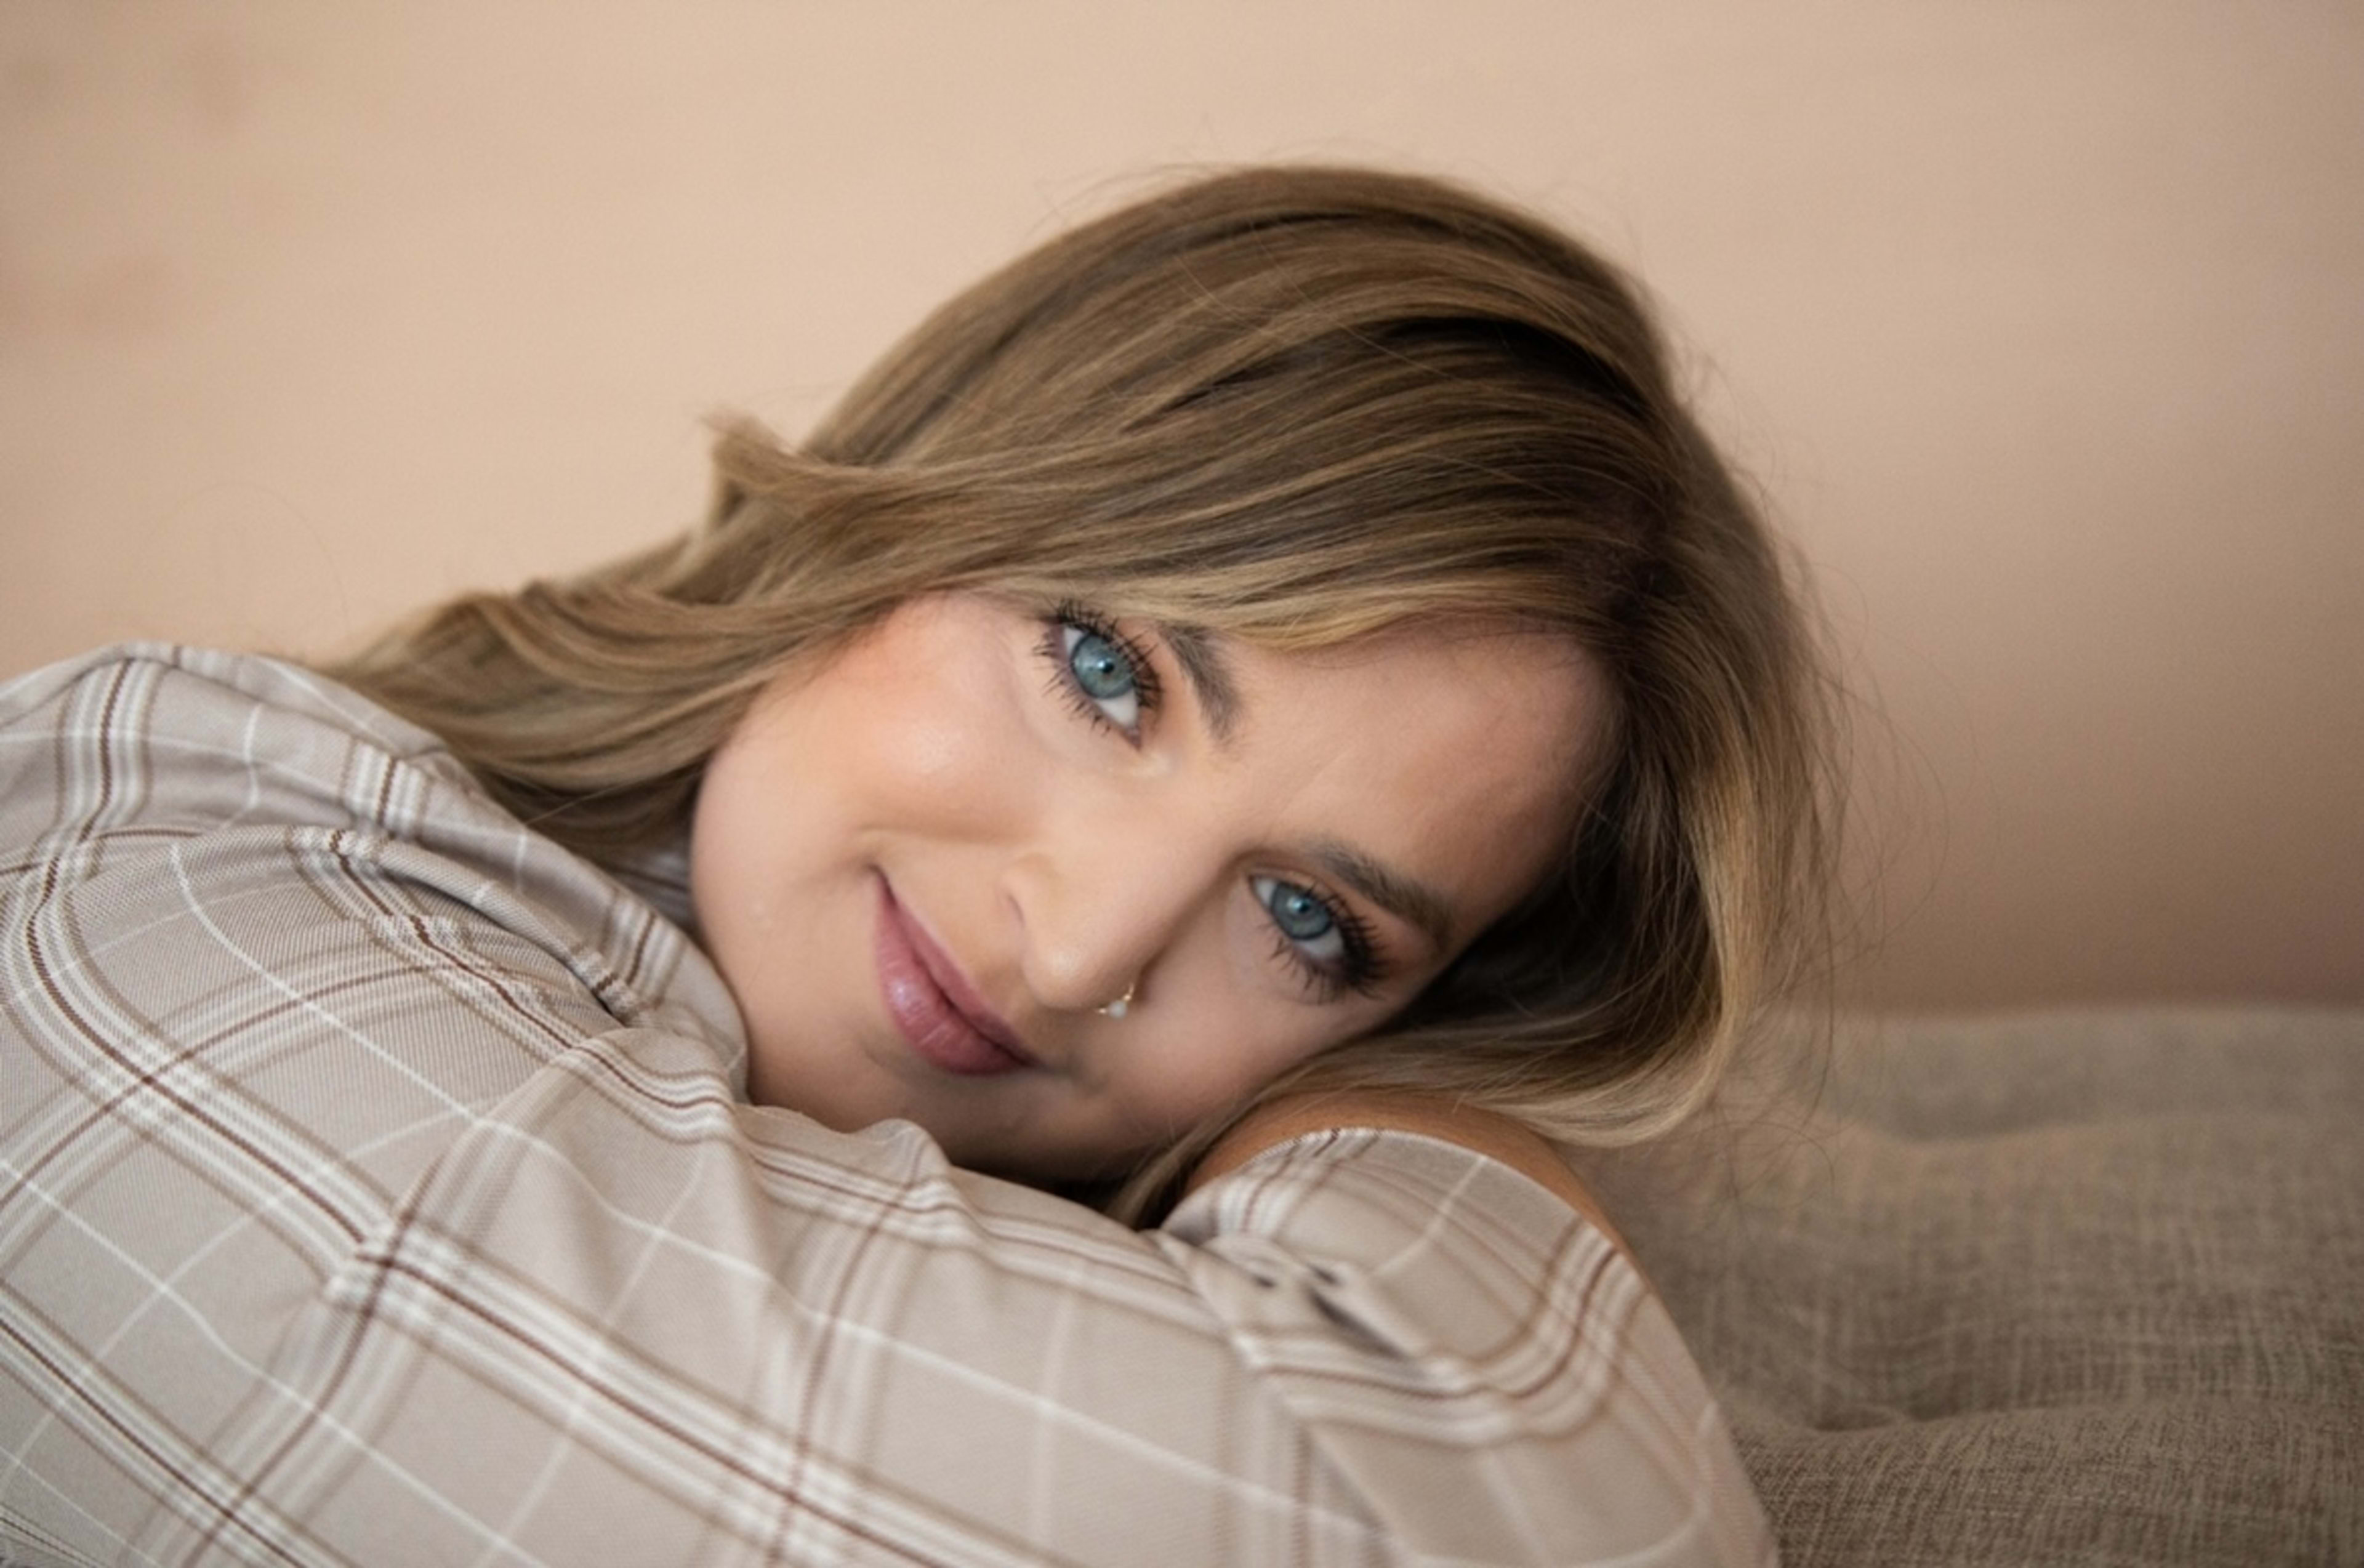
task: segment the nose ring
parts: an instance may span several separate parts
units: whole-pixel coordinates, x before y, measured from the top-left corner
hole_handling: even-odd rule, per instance
[[[1102,1016],[1114,1019],[1121,1019],[1127,1015],[1134,999],[1138,984],[1137,975],[1122,995],[1096,1010]]]

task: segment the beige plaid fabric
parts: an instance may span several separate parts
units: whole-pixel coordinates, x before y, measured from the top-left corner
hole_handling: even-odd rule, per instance
[[[299,669],[251,658],[143,646],[39,671],[0,693],[0,1557],[29,1563],[1766,1562],[1769,1539],[1723,1424],[1666,1313],[1603,1236],[1515,1173],[1445,1143],[1360,1129],[1295,1140],[1201,1192],[1160,1231],[1139,1235],[1055,1197],[949,1167],[918,1129],[892,1122],[850,1137],[743,1099],[739,1025],[719,977],[663,911],[492,807],[432,739]]]

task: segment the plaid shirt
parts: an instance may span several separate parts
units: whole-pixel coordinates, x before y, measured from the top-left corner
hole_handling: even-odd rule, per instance
[[[32,673],[0,692],[0,1558],[33,1563],[1491,1562],[1762,1563],[1772,1548],[1720,1418],[1661,1306],[1600,1232],[1510,1169],[1444,1142],[1354,1129],[1292,1140],[1197,1194],[1161,1230],[1139,1234],[1051,1195],[951,1167],[918,1128],[894,1121],[850,1136],[745,1100],[742,1027],[719,978],[649,886],[632,892],[492,806],[437,740],[302,669],[250,657],[139,646]]]

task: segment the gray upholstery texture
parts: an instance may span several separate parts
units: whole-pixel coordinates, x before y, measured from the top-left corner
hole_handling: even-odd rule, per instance
[[[2364,1564],[2364,1012],[2147,1008],[1845,1023],[1822,1056],[1812,1092],[1770,1095],[1661,1148],[1598,1160],[1592,1174],[1717,1387],[1790,1564]]]

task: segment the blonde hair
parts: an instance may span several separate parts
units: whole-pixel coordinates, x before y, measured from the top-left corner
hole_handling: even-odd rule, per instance
[[[1415,1085],[1510,1114],[1564,1142],[1622,1143],[1670,1127],[1709,1094],[1754,1012],[1822,948],[1828,773],[1822,680],[1793,573],[1673,386],[1664,350],[1633,287],[1610,265],[1549,226],[1447,183],[1376,172],[1298,166],[1199,178],[1058,237],[945,305],[886,356],[797,449],[742,423],[721,431],[712,516],[695,534],[572,581],[452,602],[329,672],[440,735],[517,814],[596,861],[681,837],[704,764],[766,681],[790,661],[830,650],[919,594],[982,590],[1047,608],[1066,602],[1287,650],[1334,644],[1417,620],[1540,628],[1571,638],[1593,655],[1616,695],[1612,728],[1583,814],[1535,889],[1383,1031],[1326,1051],[1288,1081]],[[1129,1207],[1186,1160],[1197,1138],[1144,1173]]]

